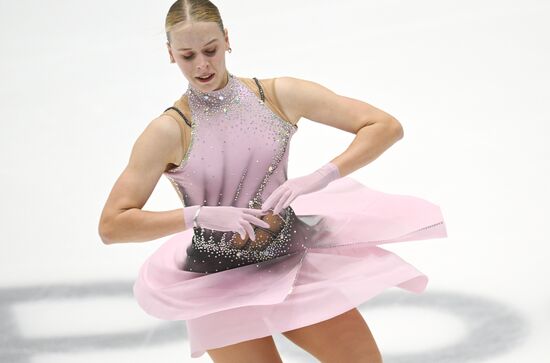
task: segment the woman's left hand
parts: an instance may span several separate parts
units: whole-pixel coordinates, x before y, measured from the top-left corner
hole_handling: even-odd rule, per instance
[[[262,205],[262,211],[266,211],[273,208],[273,214],[277,214],[283,209],[289,206],[292,201],[300,195],[311,193],[322,189],[334,180],[340,178],[340,174],[337,166],[330,162],[316,171],[308,175],[288,180],[278,187],[273,192],[265,201]]]

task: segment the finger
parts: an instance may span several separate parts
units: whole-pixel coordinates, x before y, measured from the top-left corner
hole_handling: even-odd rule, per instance
[[[252,226],[248,221],[244,221],[240,223],[244,228],[249,236],[254,242],[255,240],[255,234]],[[244,240],[244,237],[243,238]]]
[[[261,210],[264,211],[266,211],[271,208],[271,204],[274,199],[276,195],[274,194],[275,192],[271,194],[262,204]]]
[[[270,227],[269,223],[266,222],[254,216],[250,215],[243,215],[243,218],[249,222],[254,224],[260,226],[268,228]]]
[[[262,211],[261,209],[249,208],[243,208],[243,214],[254,215],[265,215],[266,213],[266,211]]]
[[[279,200],[280,195],[286,190],[286,188],[282,188],[282,186],[280,186],[272,193],[271,194],[262,205],[261,211],[265,211],[272,208],[272,206],[275,202]]]
[[[271,208],[276,201],[279,200],[279,196],[283,190],[282,184],[272,192],[262,205],[262,210],[265,211]]]
[[[290,191],[289,189],[280,199],[279,201],[273,210],[274,212],[274,214],[278,214],[280,212],[284,205],[284,203],[292,193],[291,189]]]
[[[244,240],[246,235],[246,233],[243,227],[239,224],[239,226],[236,230],[235,232],[239,233],[240,237]]]
[[[297,194],[293,192],[284,200],[282,207],[280,208],[283,209],[287,208],[290,204],[296,197]]]

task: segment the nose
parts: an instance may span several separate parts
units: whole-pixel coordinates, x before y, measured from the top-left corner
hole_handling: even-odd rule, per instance
[[[205,57],[201,57],[203,58],[199,58],[197,66],[197,71],[199,72],[203,72],[207,70],[208,68],[208,62]]]

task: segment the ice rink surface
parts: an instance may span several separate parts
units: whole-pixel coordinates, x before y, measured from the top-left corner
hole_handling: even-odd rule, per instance
[[[545,1],[287,1],[246,1],[217,1],[234,52],[226,55],[227,70],[239,76],[265,78],[289,76],[315,81],[337,93],[368,102],[395,116],[404,127],[405,137],[370,164],[350,175],[366,185],[390,193],[417,195],[442,206],[449,238],[385,245],[430,277],[426,292],[416,295],[397,289],[388,290],[359,307],[375,337],[386,363],[484,362],[489,363],[550,362],[550,257],[548,224],[550,197],[549,99],[550,69],[550,3]],[[186,90],[188,83],[176,65],[169,63],[163,24],[171,1],[0,1],[1,182],[2,190],[0,277],[0,363],[122,362],[211,362],[207,354],[197,359],[190,358],[185,323],[160,321],[145,314],[134,301],[131,288],[141,263],[167,238],[141,243],[104,245],[97,234],[98,219],[111,187],[127,163],[133,143],[146,126]],[[300,176],[344,151],[355,136],[302,118],[290,152],[289,177]],[[169,181],[162,178],[144,209],[161,211],[182,207]],[[284,362],[316,362],[309,355],[280,335],[274,337]]]

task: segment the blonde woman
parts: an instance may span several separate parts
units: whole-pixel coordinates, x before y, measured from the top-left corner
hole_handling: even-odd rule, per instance
[[[173,234],[143,265],[134,286],[134,296],[145,312],[159,319],[186,321],[192,358],[207,352],[214,362],[265,363],[282,361],[273,340],[273,334],[280,333],[322,362],[382,362],[382,356],[367,324],[357,309],[359,305],[393,285],[415,292],[424,291],[428,277],[395,254],[379,247],[383,243],[445,237],[446,231],[440,207],[419,198],[375,191],[346,176],[369,163],[404,136],[401,124],[389,114],[367,103],[336,94],[318,83],[287,76],[264,79],[237,76],[228,71],[225,61],[226,52],[231,53],[229,37],[216,6],[207,0],[175,1],[169,10],[166,20],[167,49],[170,61],[178,66],[188,82],[187,91],[147,126],[135,143],[127,166],[116,182],[107,200],[100,220],[99,233],[105,244],[149,241]],[[349,147],[329,162],[299,177],[287,179],[289,145],[302,117],[357,135]],[[170,180],[184,208],[163,212],[141,210],[162,174]]]

